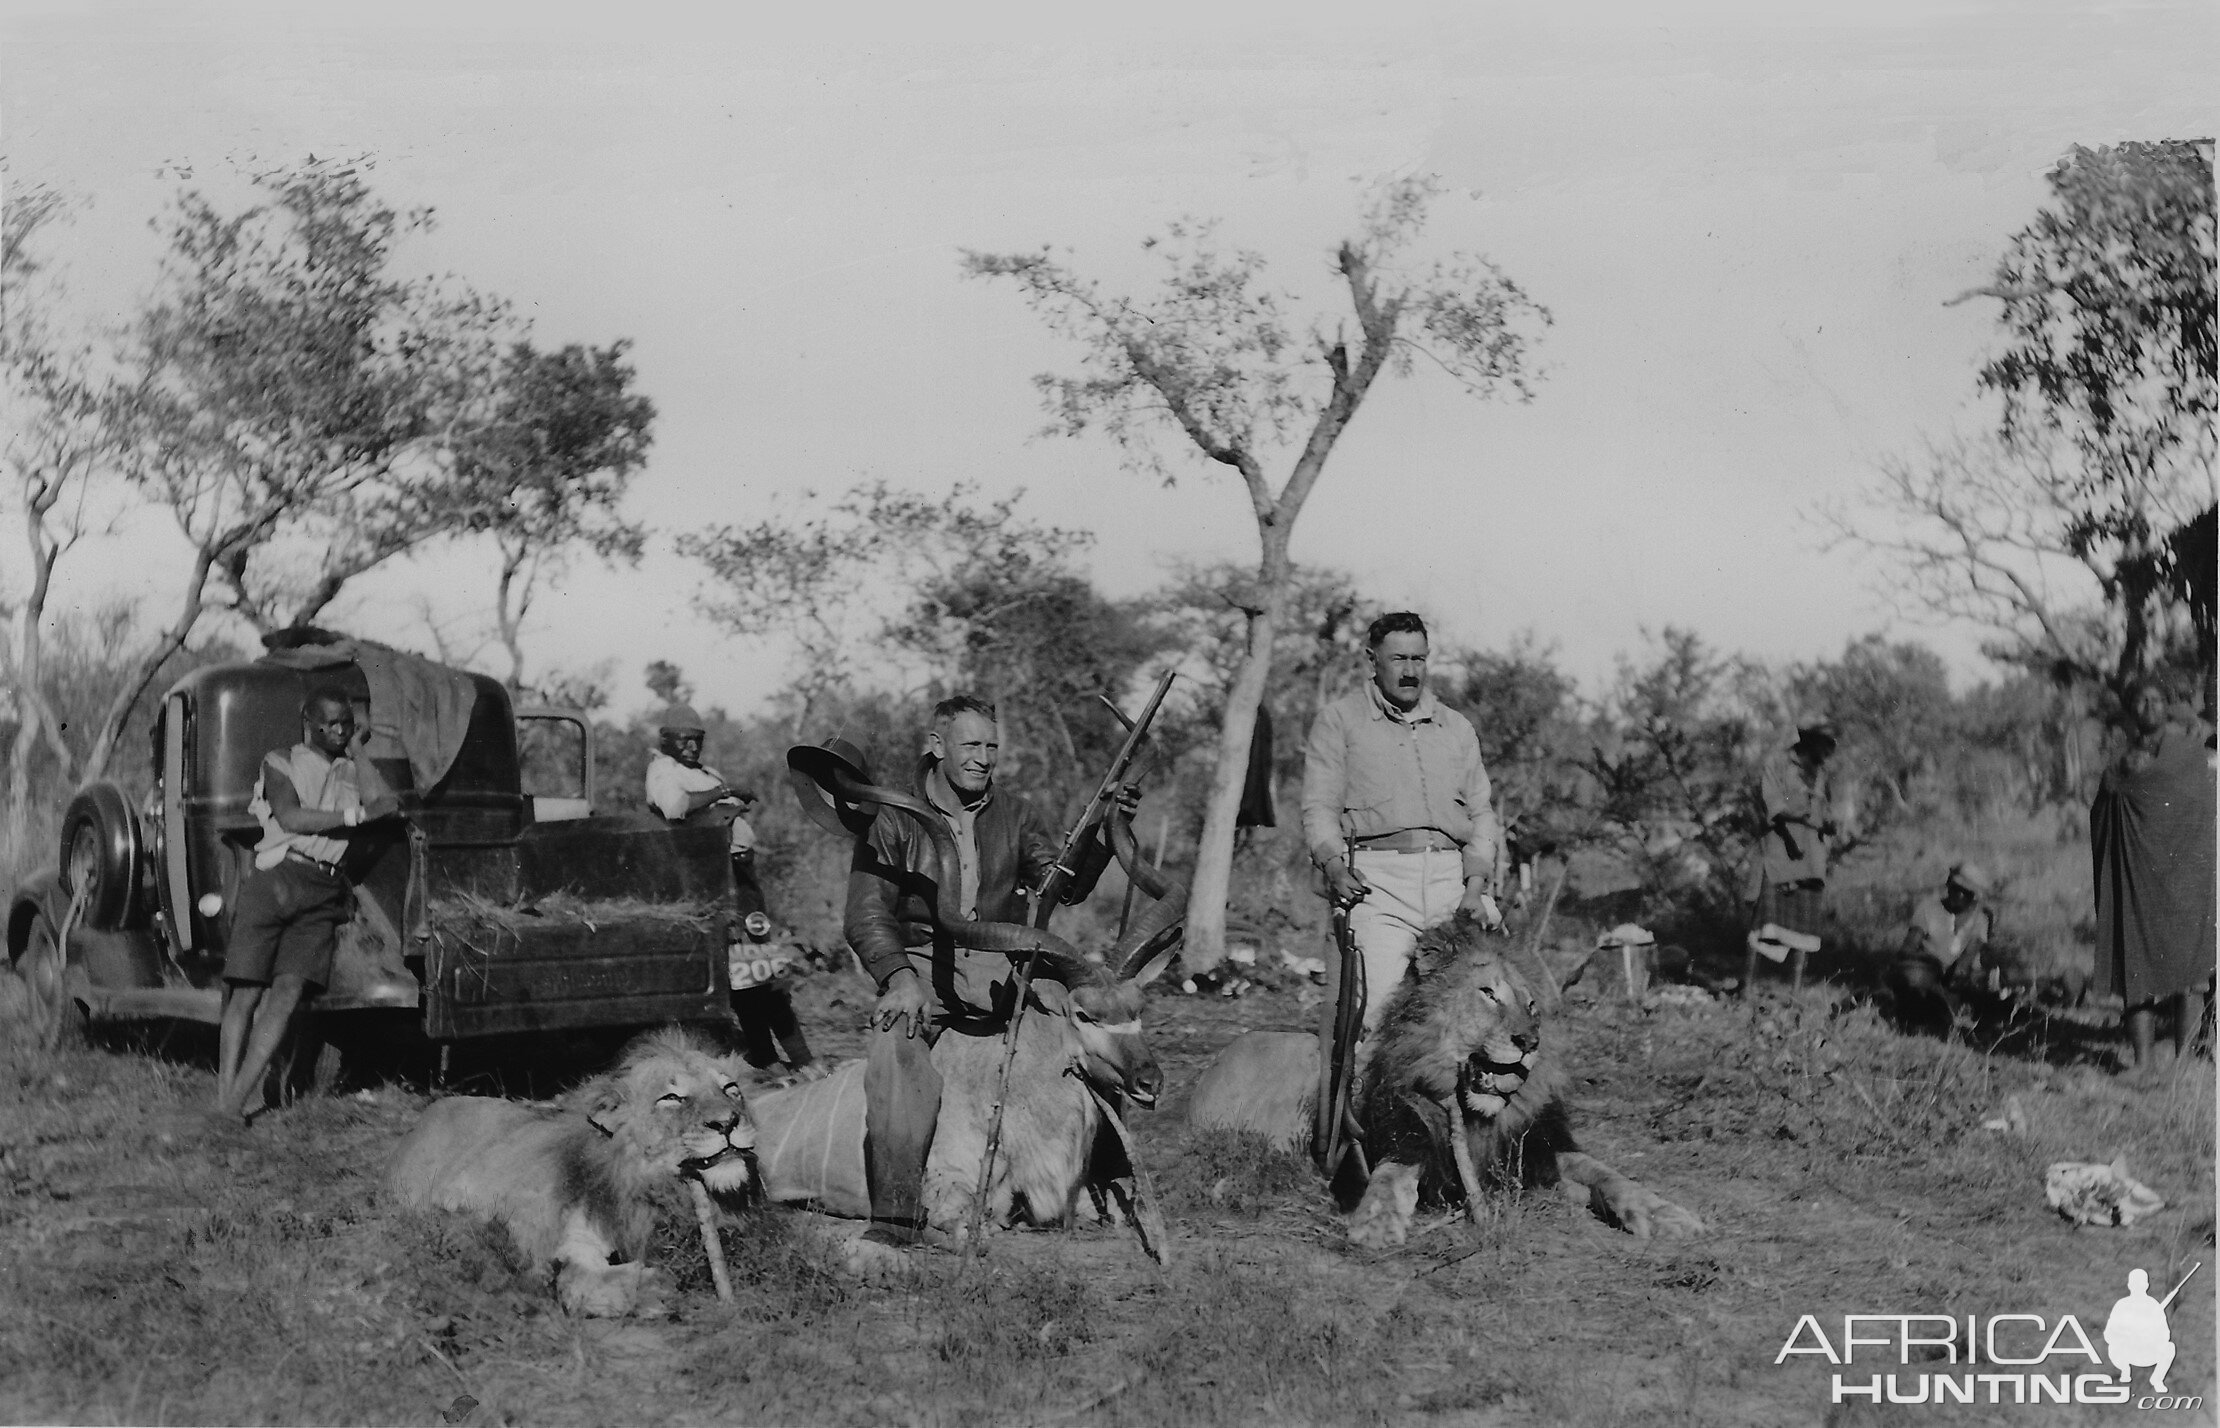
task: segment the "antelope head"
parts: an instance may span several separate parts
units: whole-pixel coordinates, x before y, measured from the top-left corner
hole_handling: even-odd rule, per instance
[[[1099,1087],[1117,1090],[1140,1105],[1154,1106],[1163,1084],[1161,1071],[1142,1034],[1143,997],[1138,986],[1106,975],[1071,988],[1043,979],[1032,984],[1039,1007],[1067,1022],[1077,1041],[1079,1072]]]

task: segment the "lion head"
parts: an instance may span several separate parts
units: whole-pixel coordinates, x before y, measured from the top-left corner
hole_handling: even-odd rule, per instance
[[[755,1177],[753,1161],[756,1127],[747,1110],[742,1089],[744,1064],[738,1056],[714,1054],[682,1029],[666,1028],[643,1035],[629,1045],[615,1069],[581,1086],[575,1098],[594,1127],[613,1139],[623,1167],[638,1178],[697,1176],[710,1190],[727,1193],[748,1190]]]
[[[1497,1115],[1533,1072],[1540,1045],[1536,998],[1523,978],[1505,958],[1461,929],[1445,929],[1429,934],[1420,951],[1437,954],[1433,972],[1406,983],[1384,1016],[1368,1074],[1367,1099],[1380,1087],[1395,1095],[1415,1093],[1437,1102],[1456,1095],[1469,1114],[1485,1119]]]

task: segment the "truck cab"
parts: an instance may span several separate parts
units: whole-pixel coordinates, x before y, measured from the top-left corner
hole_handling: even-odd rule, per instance
[[[406,748],[374,735],[368,756],[400,798],[403,815],[354,835],[342,867],[355,889],[355,916],[342,930],[331,983],[313,1004],[322,1013],[413,1007],[434,1042],[507,1032],[725,1018],[729,986],[726,949],[737,914],[729,859],[718,829],[672,826],[641,808],[605,810],[596,803],[588,723],[574,711],[534,709],[520,717],[500,682],[415,660],[444,690],[453,759],[427,788]],[[218,1018],[232,914],[263,829],[250,809],[265,755],[301,740],[301,706],[312,687],[345,692],[365,728],[392,730],[395,711],[374,708],[370,670],[389,671],[397,651],[347,660],[346,645],[313,669],[277,658],[211,666],[189,674],[164,693],[152,731],[153,787],[136,806],[112,783],[81,790],[64,819],[59,866],[17,891],[5,926],[11,959],[50,959],[59,1016]]]

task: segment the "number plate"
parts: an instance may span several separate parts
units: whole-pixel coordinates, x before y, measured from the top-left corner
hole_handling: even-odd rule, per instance
[[[768,944],[733,943],[728,946],[728,968],[730,985],[735,990],[742,990],[769,982],[788,969],[794,960],[793,954],[789,949]]]

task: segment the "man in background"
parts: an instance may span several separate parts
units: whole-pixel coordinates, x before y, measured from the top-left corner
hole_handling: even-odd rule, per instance
[[[1760,800],[1764,829],[1760,848],[1759,883],[1753,923],[1760,930],[1770,927],[1815,940],[1820,936],[1830,845],[1838,832],[1835,790],[1827,767],[1838,745],[1832,725],[1816,718],[1799,726],[1797,738],[1783,756],[1768,760],[1761,777]],[[1759,959],[1754,943],[1746,960],[1742,996],[1750,995]],[[1800,945],[1792,953],[1792,985],[1802,986],[1807,954]]]
[[[644,774],[647,802],[672,823],[724,827],[742,924],[733,947],[747,952],[758,936],[768,939],[769,925],[755,865],[755,835],[745,813],[756,801],[752,792],[735,789],[716,771],[701,764],[707,726],[689,704],[673,703],[659,718],[659,748]],[[733,966],[752,969],[735,977],[730,1001],[741,1028],[744,1058],[759,1071],[779,1066],[781,1048],[792,1071],[808,1080],[820,1075],[785,986],[776,973],[756,979],[751,970],[772,960],[734,955]]]

